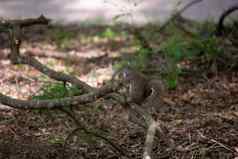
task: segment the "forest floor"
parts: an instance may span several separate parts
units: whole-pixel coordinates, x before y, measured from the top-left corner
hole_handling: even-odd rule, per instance
[[[238,159],[238,72],[234,70],[219,71],[215,74],[204,77],[202,72],[192,72],[188,75],[180,77],[176,89],[169,90],[168,94],[164,97],[162,103],[166,108],[161,112],[157,114],[159,119],[165,123],[169,132],[168,136],[175,141],[175,145],[184,151],[170,150],[165,138],[159,138],[155,140],[153,151],[153,159],[163,158],[200,159]],[[81,159],[109,159],[124,158],[108,144],[99,139],[83,133],[69,135],[76,127],[72,120],[59,110],[18,110],[10,108],[6,106],[0,105],[0,159]],[[110,79],[113,73],[113,66],[123,58],[120,58],[134,53],[135,49],[132,45],[133,42],[132,37],[123,33],[114,37],[114,33],[107,27],[80,27],[71,26],[69,27],[33,28],[25,31],[25,41],[21,50],[24,53],[31,51],[30,55],[35,56],[43,63],[58,71],[63,71],[76,76],[93,86],[100,87]],[[81,105],[74,109],[79,119],[87,124],[89,128],[106,135],[109,139],[118,145],[132,158],[142,158],[146,131],[141,129],[126,120],[126,112],[123,107],[118,104],[106,100],[103,102],[97,102],[92,105]],[[39,92],[41,87],[48,83],[54,82],[32,68],[21,65],[13,66],[7,58],[9,51],[6,36],[2,34],[0,40],[0,91],[15,98],[28,99]],[[131,132],[129,127],[136,129]],[[119,29],[115,26],[114,30]]]

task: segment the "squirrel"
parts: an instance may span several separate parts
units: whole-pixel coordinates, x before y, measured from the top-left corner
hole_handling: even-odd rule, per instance
[[[120,80],[121,80],[123,86],[128,87],[127,92],[127,101],[130,103],[134,103],[140,105],[148,100],[151,100],[151,98],[154,98],[165,91],[165,87],[161,80],[155,79],[151,79],[147,77],[143,74],[131,68],[127,67],[120,69],[115,72],[112,77],[113,82],[118,74]]]

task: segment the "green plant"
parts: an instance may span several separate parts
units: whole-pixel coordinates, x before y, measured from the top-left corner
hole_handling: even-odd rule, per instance
[[[82,94],[82,90],[74,86],[65,86],[61,83],[56,83],[52,84],[47,84],[43,85],[41,89],[40,90],[39,94],[32,96],[32,100],[42,100],[57,99],[61,99],[59,98],[74,96]],[[37,113],[48,113],[49,116],[52,116],[51,110],[50,112],[49,109],[37,109],[33,111]],[[70,109],[70,107],[65,107],[66,109]],[[55,113],[54,111],[54,113],[53,116]],[[65,106],[67,106],[66,104]]]
[[[144,70],[149,59],[150,56],[151,58],[151,54],[152,54],[150,50],[145,48],[138,48],[135,54],[135,55],[132,56],[126,59],[125,59],[114,65],[115,68],[118,69],[126,67],[130,67],[138,70]]]
[[[110,27],[108,27],[99,35],[103,38],[113,39],[115,38],[120,35],[119,34],[119,33],[115,31]]]
[[[204,22],[200,23],[198,23],[198,29],[201,36],[201,34],[204,35],[210,35],[210,36],[214,34],[216,31],[216,25],[218,25],[214,22],[215,21],[211,19]]]
[[[197,55],[201,55],[205,57],[208,61],[215,59],[218,56],[222,54],[223,50],[220,46],[221,42],[221,39],[220,39],[214,35],[214,34],[216,30],[216,24],[212,21],[214,20],[210,20],[205,22],[204,22],[199,25],[198,26],[199,31],[191,41],[190,44],[190,50],[196,54]]]
[[[220,39],[219,39],[211,34],[212,26],[211,28],[207,28],[208,32],[201,32],[196,34],[191,38],[186,38],[182,36],[183,35],[178,33],[173,36],[161,44],[161,49],[168,61],[167,71],[165,77],[164,77],[166,80],[169,88],[174,88],[176,87],[178,78],[182,71],[181,69],[177,67],[180,62],[184,60],[188,60],[194,58],[194,57],[205,58],[208,62],[213,60],[217,58],[223,51],[220,46]],[[203,28],[210,27],[210,25],[206,24],[207,26]]]
[[[47,141],[51,144],[64,144],[64,140],[65,141],[62,137],[53,136],[55,137],[52,137]]]
[[[191,52],[188,51],[188,47],[189,45],[187,41],[181,37],[179,33],[178,35],[174,34],[176,35],[172,37],[163,43],[161,45],[161,49],[166,58],[168,62],[166,68],[167,68],[165,73],[164,71],[164,75],[163,77],[166,81],[169,89],[175,89],[177,85],[178,79],[181,72],[181,69],[177,67],[178,63],[184,59],[189,57],[192,56]]]
[[[221,40],[214,36],[204,37],[200,36],[195,39],[192,40],[190,44],[190,49],[197,55],[202,55],[207,59],[205,60],[210,61],[214,59],[218,56],[222,54],[223,53],[223,49],[219,46]]]
[[[175,62],[170,62],[169,64],[168,62],[167,71],[165,74],[164,78],[166,81],[167,85],[169,89],[175,89],[177,86],[178,81],[179,77],[182,72],[180,68],[178,66],[177,68],[177,63]]]
[[[66,87],[61,83],[56,83],[54,84],[47,84],[42,87],[40,91],[40,94],[33,96],[32,99],[38,100],[53,99],[57,99],[65,97],[73,96],[82,94],[82,90],[74,86],[66,86]]]
[[[51,34],[53,38],[53,39],[58,47],[61,48],[66,48],[70,46],[71,42],[71,41],[75,36],[76,34],[72,32],[68,31],[63,30],[65,29],[59,28],[53,28],[55,29],[51,30]]]
[[[177,63],[178,62],[182,60],[184,58],[189,56],[188,52],[187,51],[188,46],[188,42],[179,35],[177,35],[172,37],[163,43],[161,45],[161,49],[165,56],[171,59],[172,59],[172,61]]]

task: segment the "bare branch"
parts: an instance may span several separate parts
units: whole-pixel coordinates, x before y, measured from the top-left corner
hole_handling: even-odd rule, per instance
[[[55,108],[62,108],[67,106],[83,104],[93,102],[99,98],[115,90],[114,84],[110,83],[104,86],[99,89],[94,88],[72,76],[66,75],[67,74],[57,72],[40,63],[39,61],[32,57],[20,54],[20,48],[22,36],[21,37],[22,32],[21,28],[37,24],[48,24],[49,21],[43,16],[38,17],[40,18],[35,19],[31,19],[8,21],[0,21],[0,27],[9,27],[9,33],[11,48],[10,58],[13,64],[25,64],[29,65],[52,78],[56,80],[65,82],[69,82],[77,86],[82,87],[84,91],[89,92],[80,96],[68,97],[59,99],[41,100],[22,100],[13,98],[4,94],[0,93],[0,103],[14,108],[21,109],[35,109],[46,108],[50,109]],[[79,128],[83,130],[86,133],[102,139],[111,145],[115,149],[123,155],[128,157],[122,148],[114,143],[107,138],[89,129],[83,124],[79,122],[71,112],[65,111],[75,122]]]
[[[37,60],[32,57],[28,56],[21,56],[20,53],[20,48],[22,37],[22,31],[21,27],[32,26],[30,25],[41,24],[48,24],[49,20],[47,19],[43,16],[43,15],[36,19],[12,20],[8,21],[4,23],[2,21],[2,25],[8,22],[10,26],[11,24],[11,28],[9,32],[9,38],[11,47],[9,48],[11,49],[10,58],[13,64],[26,64],[31,66],[46,75],[53,79],[64,82],[68,82],[72,84],[82,88],[85,92],[95,91],[96,89],[90,86],[86,83],[81,81],[75,77],[63,73],[57,72],[55,71],[42,64]]]
[[[49,21],[43,16],[38,17],[40,18],[34,19],[16,20],[4,21],[0,21],[0,25],[5,25],[9,27],[10,24],[9,33],[10,41],[11,45],[10,49],[11,49],[10,58],[14,64],[26,64],[31,66],[44,74],[45,74],[51,78],[59,81],[68,82],[72,84],[80,87],[86,92],[91,92],[80,96],[70,97],[59,99],[35,101],[37,100],[27,100],[29,101],[23,100],[15,99],[0,93],[0,103],[16,108],[21,109],[26,109],[49,108],[59,108],[70,105],[75,105],[89,103],[94,101],[108,93],[113,92],[112,84],[110,83],[99,89],[94,88],[90,86],[86,83],[80,80],[73,76],[68,75],[63,73],[57,72],[40,63],[39,61],[34,58],[25,55],[21,55],[20,53],[21,37],[22,31],[21,27],[31,26],[37,24],[48,24]]]
[[[143,158],[144,159],[151,159],[151,153],[152,151],[154,138],[156,133],[157,125],[156,121],[153,120],[150,124],[148,129],[147,132],[146,138],[144,151]]]
[[[64,113],[65,113],[74,121],[77,126],[77,128],[70,133],[68,137],[67,137],[65,141],[70,140],[68,139],[79,131],[83,131],[85,133],[89,135],[91,135],[98,138],[103,140],[110,145],[118,152],[122,155],[125,156],[130,157],[127,154],[125,149],[124,149],[120,146],[119,146],[108,138],[103,135],[102,135],[98,133],[94,130],[89,129],[88,126],[87,126],[78,120],[76,116],[75,117],[74,113],[67,110],[61,109]]]
[[[223,34],[222,33],[224,30],[224,24],[223,24],[226,17],[232,13],[233,12],[237,10],[238,10],[238,4],[236,4],[236,5],[229,8],[223,12],[219,19],[216,30],[216,34],[219,36]]]
[[[35,109],[46,108],[50,109],[55,108],[59,108],[71,105],[75,105],[84,104],[92,102],[105,95],[113,91],[113,89],[111,85],[109,84],[97,90],[80,96],[68,97],[59,99],[43,100],[22,100],[13,98],[4,94],[0,93],[0,103],[1,103],[8,106],[19,109]]]
[[[169,19],[160,27],[159,32],[160,32],[165,29],[170,22],[175,20],[176,19],[181,16],[182,13],[192,6],[203,1],[204,0],[194,0],[190,2],[183,7],[179,10],[174,13],[171,17],[170,19]]]
[[[34,25],[41,24],[45,25],[49,24],[50,20],[50,19],[47,18],[43,15],[42,15],[37,18],[31,18],[20,20],[2,20],[0,21],[0,25],[1,27],[12,28],[12,27],[17,25],[21,27],[22,29],[22,27],[26,27]]]
[[[31,66],[37,70],[41,72],[49,77],[58,81],[68,82],[79,87],[83,88],[83,90],[87,92],[93,91],[97,90],[86,83],[80,80],[73,76],[68,75],[64,73],[58,72],[55,71],[40,63],[39,61],[32,57],[28,56],[18,56],[18,61],[22,64],[27,64]]]

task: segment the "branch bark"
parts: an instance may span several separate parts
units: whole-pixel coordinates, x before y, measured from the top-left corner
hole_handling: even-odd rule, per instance
[[[89,128],[84,124],[79,121],[74,114],[75,113],[66,110],[60,109],[66,114],[74,121],[77,126],[77,128],[71,132],[68,136],[65,141],[69,140],[69,138],[79,131],[82,130],[84,131],[84,133],[88,134],[103,140],[107,143],[118,152],[122,155],[127,157],[128,158],[129,158],[128,153],[127,151],[120,146],[115,143],[108,138],[103,135],[100,134],[96,132],[96,131]]]
[[[63,73],[57,72],[40,63],[39,61],[32,57],[25,55],[20,55],[20,48],[22,37],[22,27],[25,27],[37,24],[48,24],[49,20],[42,16],[38,17],[40,18],[34,19],[17,20],[5,21],[1,21],[0,26],[9,27],[9,33],[11,48],[10,46],[11,53],[10,51],[10,56],[13,64],[26,64],[32,67],[53,79],[64,82],[68,82],[72,84],[82,88],[87,93],[80,96],[70,97],[60,99],[48,100],[42,100],[38,101],[34,100],[23,100],[15,99],[9,96],[0,93],[0,103],[7,105],[14,108],[23,109],[54,108],[58,108],[70,105],[75,105],[88,103],[92,102],[105,95],[113,91],[113,85],[110,83],[99,89],[94,88],[90,86],[86,83],[80,80],[73,76],[68,75]]]
[[[9,27],[10,50],[11,48],[10,59],[13,64],[26,64],[34,68],[52,78],[59,81],[68,82],[77,86],[81,87],[87,93],[79,96],[69,97],[59,99],[43,100],[22,100],[13,98],[4,94],[0,93],[0,103],[14,108],[21,109],[35,109],[46,108],[50,109],[57,108],[62,108],[68,106],[79,105],[88,103],[96,101],[99,98],[110,93],[115,90],[114,84],[110,83],[98,89],[91,87],[87,83],[83,82],[75,77],[62,73],[55,71],[42,64],[36,59],[29,56],[20,54],[21,37],[22,31],[22,27],[25,27],[41,23],[48,24],[48,20],[43,16],[38,17],[40,18],[34,19],[30,19],[9,21],[5,22],[6,21],[0,21],[0,27]],[[89,129],[83,124],[78,121],[71,112],[66,111],[65,113],[71,117],[75,122],[79,128],[83,130],[86,133],[102,139],[111,145],[112,147],[123,155],[128,157],[127,153],[119,146],[114,143],[107,138]]]
[[[71,105],[76,106],[74,105],[84,104],[96,101],[98,98],[102,97],[107,94],[113,91],[112,85],[109,84],[95,91],[85,94],[79,96],[69,97],[59,99],[43,100],[22,100],[13,98],[4,94],[0,93],[0,103],[1,103],[8,106],[19,109],[32,109],[49,108],[47,109],[59,108]]]
[[[237,10],[238,10],[238,4],[235,4],[237,5],[231,7],[224,11],[220,17],[217,25],[216,32],[217,36],[221,36],[224,30],[224,24],[223,24],[226,17],[228,16],[233,12]]]
[[[173,21],[179,17],[180,17],[182,13],[192,6],[203,1],[204,0],[194,0],[190,2],[183,7],[179,10],[174,13],[163,25],[159,28],[159,32],[163,31],[168,25],[171,21]]]
[[[18,58],[18,62],[22,64],[26,64],[33,67],[34,68],[39,71],[51,78],[55,80],[64,82],[68,82],[72,84],[82,88],[82,89],[87,92],[93,91],[97,90],[86,83],[76,78],[76,77],[65,74],[66,73],[57,72],[42,64],[39,61],[32,57],[28,56],[20,56],[19,54]]]
[[[6,29],[12,28],[12,27],[17,25],[21,27],[21,28],[30,26],[38,24],[42,24],[45,25],[49,24],[50,20],[50,19],[47,18],[43,15],[42,15],[37,18],[31,18],[20,20],[1,20],[0,22],[0,26],[3,27],[8,28]]]

